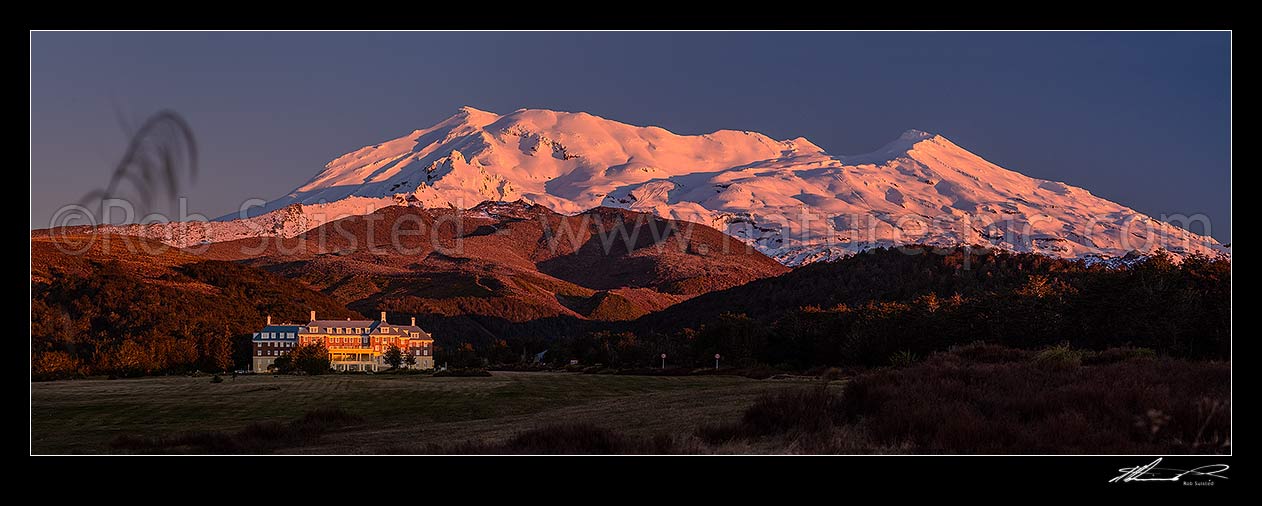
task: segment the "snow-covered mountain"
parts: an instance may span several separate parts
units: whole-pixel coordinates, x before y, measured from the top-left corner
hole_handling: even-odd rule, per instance
[[[467,107],[437,125],[348,153],[330,162],[316,176],[287,195],[254,209],[247,221],[228,215],[192,234],[171,225],[132,226],[123,233],[148,236],[179,246],[262,235],[291,236],[343,216],[367,214],[392,204],[469,209],[484,201],[530,201],[567,214],[601,206],[620,207],[710,225],[745,241],[784,264],[795,265],[843,256],[872,247],[914,243],[948,246],[973,244],[1066,257],[1108,258],[1165,249],[1177,254],[1226,252],[1217,241],[1159,221],[1065,183],[1032,178],[990,163],[938,135],[912,130],[875,152],[856,156],[834,156],[802,137],[779,141],[755,132],[723,130],[699,136],[678,135],[661,128],[634,126],[587,114],[523,109],[504,116]]]

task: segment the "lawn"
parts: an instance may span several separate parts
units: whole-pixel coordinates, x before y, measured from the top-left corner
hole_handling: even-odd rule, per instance
[[[313,445],[284,450],[303,453],[372,453],[401,451],[429,443],[447,444],[470,440],[500,440],[531,428],[566,422],[588,422],[632,435],[690,434],[701,424],[735,420],[762,393],[784,386],[789,380],[756,380],[727,376],[679,376],[675,377],[496,372],[492,377],[446,377],[375,375],[282,376],[254,375],[212,383],[208,377],[162,377],[110,380],[99,379],[32,383],[32,452],[38,454],[85,453],[116,453],[109,443],[119,436],[159,436],[194,430],[235,431],[253,422],[292,420],[315,408],[339,408],[362,417],[361,423],[323,436]]]

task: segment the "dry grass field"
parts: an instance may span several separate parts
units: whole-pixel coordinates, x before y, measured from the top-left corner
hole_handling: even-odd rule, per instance
[[[383,454],[680,453],[686,454],[761,453],[856,454],[884,453],[1043,454],[1221,454],[1231,452],[1230,363],[1162,358],[1121,348],[1090,354],[1061,347],[1035,352],[978,344],[902,366],[874,369],[847,377],[835,369],[819,377],[775,376],[780,379],[755,380],[737,376],[653,376],[534,372],[495,372],[486,377],[437,377],[418,375],[243,376],[215,383],[208,377],[155,377],[115,380],[96,379],[32,383],[32,453],[227,453]]]
[[[760,394],[788,386],[793,380],[756,380],[727,376],[683,376],[675,377],[496,372],[490,377],[445,377],[378,375],[279,376],[253,375],[212,383],[208,377],[157,377],[116,380],[99,379],[32,383],[32,452],[38,454],[87,453],[124,453],[110,444],[121,436],[162,437],[190,431],[237,431],[252,423],[293,420],[317,408],[337,408],[361,417],[355,424],[326,433],[309,444],[276,450],[280,452],[343,454],[378,453],[410,453],[431,444],[449,445],[467,441],[501,441],[528,429],[563,423],[588,423],[632,436],[666,434],[684,438],[694,433],[699,425],[734,421]]]

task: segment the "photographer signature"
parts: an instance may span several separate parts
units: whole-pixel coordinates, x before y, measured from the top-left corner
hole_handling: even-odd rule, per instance
[[[1227,477],[1220,474],[1230,468],[1225,464],[1211,464],[1188,470],[1156,467],[1163,460],[1159,458],[1151,463],[1144,466],[1131,467],[1118,469],[1122,474],[1110,480],[1109,483],[1140,481],[1179,481],[1186,476],[1195,477],[1203,477],[1227,479]]]

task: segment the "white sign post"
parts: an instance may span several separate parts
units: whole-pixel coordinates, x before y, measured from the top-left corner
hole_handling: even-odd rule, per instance
[[[718,370],[719,368],[719,363],[721,356],[721,355],[717,353],[714,355],[715,361],[715,369]]]
[[[665,365],[665,361],[667,357],[667,353],[663,353],[660,355],[661,359],[661,369],[665,370],[664,369]]]

